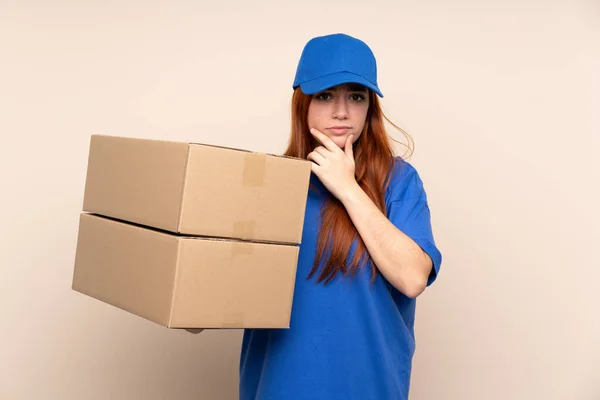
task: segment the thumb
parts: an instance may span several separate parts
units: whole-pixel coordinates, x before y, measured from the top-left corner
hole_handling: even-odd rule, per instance
[[[347,156],[353,159],[353,135],[350,135],[347,139],[345,145],[345,152]]]

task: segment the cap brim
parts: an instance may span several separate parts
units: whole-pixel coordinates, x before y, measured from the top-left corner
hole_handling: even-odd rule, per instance
[[[379,97],[383,98],[383,94],[376,85],[356,74],[348,72],[339,72],[336,73],[320,77],[319,78],[304,82],[299,85],[303,93],[310,95],[314,94],[341,84],[350,83],[355,83],[363,85],[374,91]]]

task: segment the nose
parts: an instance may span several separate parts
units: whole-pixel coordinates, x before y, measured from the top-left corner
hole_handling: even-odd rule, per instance
[[[344,96],[339,96],[334,103],[333,118],[338,119],[347,119],[348,117],[348,111],[347,102]]]

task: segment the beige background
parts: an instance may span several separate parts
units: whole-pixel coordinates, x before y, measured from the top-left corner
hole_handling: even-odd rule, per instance
[[[369,43],[378,57],[385,111],[414,137],[417,151],[410,160],[419,170],[428,189],[436,238],[445,258],[440,278],[418,301],[417,344],[411,400],[585,400],[600,399],[599,181],[600,3],[596,1],[363,1],[278,2],[0,1],[0,178],[3,184],[0,297],[0,399],[236,399],[240,331],[206,332],[199,336],[165,329],[70,291],[79,210],[82,202],[89,137],[93,133],[205,142],[269,152],[281,152],[287,142],[291,85],[301,48],[311,36],[340,31],[359,36]]]

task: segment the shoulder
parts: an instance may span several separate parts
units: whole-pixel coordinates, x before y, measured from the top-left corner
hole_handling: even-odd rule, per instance
[[[387,201],[395,201],[421,197],[425,195],[424,185],[419,173],[414,165],[398,156],[397,156],[392,159],[385,196]]]

